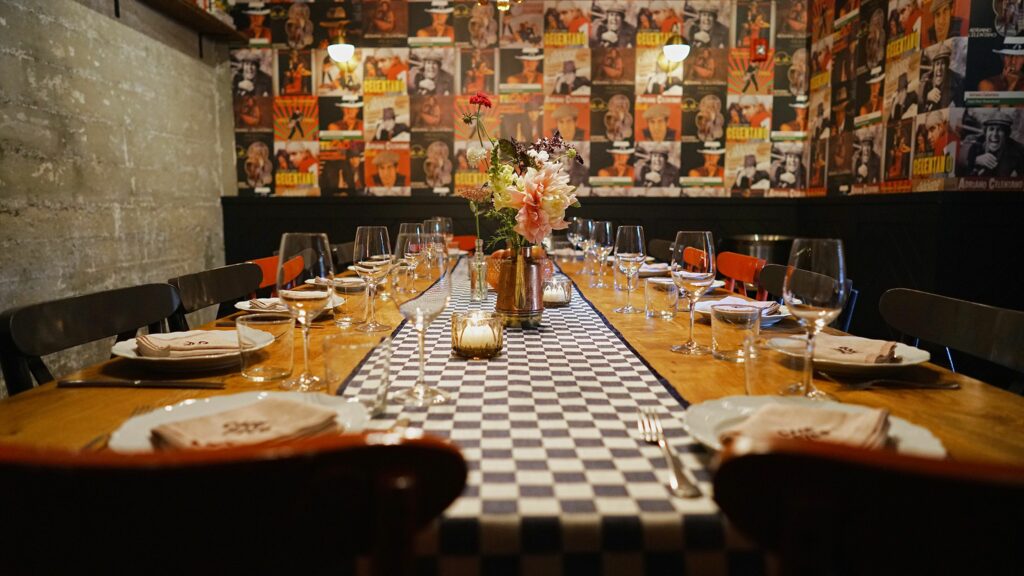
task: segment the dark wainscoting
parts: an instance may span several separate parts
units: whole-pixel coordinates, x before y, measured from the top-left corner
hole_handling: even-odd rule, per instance
[[[583,207],[570,214],[645,226],[647,237],[671,239],[680,229],[711,229],[720,241],[734,235],[753,233],[842,238],[845,242],[848,270],[861,294],[850,331],[869,337],[893,337],[877,312],[878,299],[890,287],[908,287],[999,306],[1021,309],[1023,302],[1016,292],[1024,278],[1024,193],[945,192],[933,193],[790,199],[616,198],[583,197]],[[474,234],[474,220],[464,200],[441,198],[278,198],[223,197],[226,262],[231,263],[273,254],[284,231],[325,231],[333,242],[351,241],[358,225],[386,225],[395,233],[400,222],[421,220],[434,214],[453,217],[456,234]],[[483,221],[485,237],[491,231]]]

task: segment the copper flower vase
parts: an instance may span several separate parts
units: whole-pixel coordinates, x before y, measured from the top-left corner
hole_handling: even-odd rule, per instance
[[[512,328],[536,328],[541,325],[543,313],[543,258],[533,258],[531,248],[511,249],[511,257],[500,260],[499,278],[497,289],[498,295],[495,310],[503,316],[505,326]]]

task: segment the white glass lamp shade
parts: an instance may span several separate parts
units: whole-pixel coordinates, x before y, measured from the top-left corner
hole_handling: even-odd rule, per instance
[[[680,62],[686,59],[690,52],[690,46],[686,44],[667,44],[663,46],[663,52],[667,60],[671,62]]]
[[[344,44],[332,44],[327,47],[329,57],[335,62],[344,63],[349,61],[353,57],[355,48],[353,44],[342,43]]]

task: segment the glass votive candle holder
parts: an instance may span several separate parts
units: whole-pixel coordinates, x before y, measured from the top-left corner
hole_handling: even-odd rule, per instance
[[[452,348],[454,353],[461,357],[473,359],[481,359],[494,357],[501,352],[503,345],[503,317],[495,312],[476,311],[470,312],[454,312],[451,319],[452,333]]]
[[[562,307],[570,304],[572,292],[572,283],[571,279],[563,274],[555,274],[543,283],[543,303],[545,308],[551,308]]]

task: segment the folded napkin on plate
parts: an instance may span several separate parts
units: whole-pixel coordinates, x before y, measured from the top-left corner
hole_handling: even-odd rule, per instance
[[[138,355],[142,357],[155,358],[183,358],[235,352],[239,350],[238,338],[236,331],[222,331],[192,330],[192,331],[161,334],[151,334],[138,337],[136,341]]]
[[[281,399],[269,398],[245,406],[201,417],[164,424],[153,428],[151,440],[155,448],[161,449],[215,448],[283,441],[313,436],[319,434],[337,431],[336,411],[329,408]]]
[[[654,263],[650,264],[644,263],[639,270],[639,274],[641,277],[667,275],[669,274],[669,265],[666,263]]]
[[[877,364],[900,363],[903,359],[896,355],[896,342],[883,341],[852,336],[837,336],[826,334],[818,334],[815,338],[815,344],[814,359],[820,360],[852,363]]]
[[[811,440],[845,444],[865,448],[880,448],[885,446],[888,440],[889,414],[886,410],[874,409],[853,413],[831,409],[779,403],[763,405],[742,423],[723,432],[720,437],[723,444],[740,435],[756,438],[778,438]]]
[[[740,305],[756,307],[761,309],[761,315],[766,316],[776,314],[779,310],[780,306],[777,302],[769,301],[756,301],[746,300],[742,298],[729,296],[713,302],[710,305]]]
[[[279,298],[273,297],[275,298],[260,298],[250,299],[248,302],[250,311],[287,311],[288,309]]]

